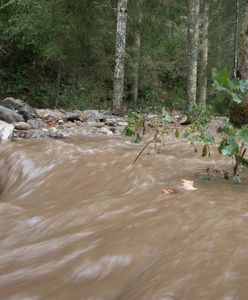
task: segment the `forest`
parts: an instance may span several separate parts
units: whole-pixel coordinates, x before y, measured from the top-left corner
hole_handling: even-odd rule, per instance
[[[212,85],[212,69],[226,70],[231,78],[241,77],[246,80],[247,68],[244,64],[247,54],[245,49],[247,24],[247,1],[243,0],[178,0],[118,0],[49,0],[1,0],[0,11],[0,95],[2,99],[9,96],[17,97],[36,107],[58,107],[83,110],[88,108],[107,109],[115,107],[119,100],[118,110],[157,110],[162,108],[188,110],[193,102],[209,108],[215,113],[224,115],[228,114],[230,96],[217,91]],[[118,66],[123,74],[115,73]]]

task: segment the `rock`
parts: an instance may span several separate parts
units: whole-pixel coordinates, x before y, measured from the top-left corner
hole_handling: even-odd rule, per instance
[[[18,112],[19,114],[23,116],[25,120],[31,119],[36,117],[38,116],[36,111],[30,106],[22,100],[9,97],[9,98],[4,99],[1,103],[1,105],[12,110],[14,110]]]
[[[179,123],[181,125],[190,125],[192,123],[191,120],[190,121],[186,115],[183,117],[182,118]]]
[[[207,133],[214,137],[223,130],[225,125],[228,121],[228,118],[226,117],[217,117],[219,118],[212,119],[207,129]]]
[[[57,119],[61,119],[65,118],[65,113],[57,109],[52,110],[50,109],[38,109],[36,110],[39,117],[39,118],[49,120]]]
[[[31,128],[36,129],[45,129],[43,128],[47,129],[48,127],[47,125],[42,122],[38,120],[32,119],[31,119],[27,121],[27,123]]]
[[[50,129],[52,133],[57,133],[58,130],[56,129],[58,128],[52,127]]]
[[[171,113],[171,115],[175,121],[176,122],[185,122],[182,120],[186,117],[185,116],[182,111],[181,111],[174,109],[173,109]]]
[[[119,121],[117,125],[119,126],[126,127],[128,124],[128,122],[123,121]]]
[[[20,122],[24,122],[24,120],[23,116],[14,111],[10,109],[0,105],[0,120],[4,121],[8,123]]]
[[[117,132],[117,128],[113,126],[114,127],[109,127],[109,129],[112,133],[116,133]]]
[[[87,122],[86,125],[87,127],[91,127],[100,128],[104,126],[105,124],[104,123],[94,122]]]
[[[110,135],[113,135],[113,132],[107,128],[106,127],[102,127],[99,131],[99,133]]]
[[[66,121],[70,121],[74,122],[75,120],[80,121],[80,114],[77,112],[67,112],[65,117],[66,119]]]
[[[11,139],[13,134],[14,129],[14,125],[7,123],[3,121],[0,121],[0,135],[1,141],[7,141]]]
[[[13,124],[15,129],[18,130],[27,130],[31,129],[31,127],[28,123],[24,122],[17,122]]]
[[[63,123],[62,125],[58,125],[60,126],[58,127],[63,129],[66,128],[73,128],[79,126],[75,123],[70,121],[65,123]]]
[[[81,114],[81,120],[83,121],[92,122],[96,121],[97,122],[105,122],[106,120],[106,116],[98,111],[99,110],[87,110],[82,113],[84,114]]]
[[[117,121],[115,120],[109,120],[107,119],[105,123],[106,126],[112,126],[110,127],[115,126],[117,125]]]
[[[57,123],[59,125],[63,124],[65,122],[61,119],[59,119]],[[79,122],[80,122],[80,121],[79,120]]]

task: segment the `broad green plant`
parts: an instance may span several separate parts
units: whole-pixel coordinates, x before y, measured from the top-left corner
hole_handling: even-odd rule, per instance
[[[238,168],[242,165],[248,167],[248,160],[244,157],[246,153],[248,146],[248,127],[246,124],[240,128],[235,128],[230,125],[225,128],[225,134],[223,138],[220,142],[218,148],[220,155],[231,157],[234,161],[233,174],[234,181],[238,183],[241,182],[238,172]],[[231,100],[237,103],[240,103],[244,101],[244,97],[248,90],[248,80],[231,79],[227,71],[223,70],[218,71],[217,69],[213,69],[212,72],[213,86],[217,91],[226,93],[231,96]]]

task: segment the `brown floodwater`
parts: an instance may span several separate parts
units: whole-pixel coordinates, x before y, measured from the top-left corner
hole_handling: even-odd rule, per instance
[[[130,300],[215,299],[227,300],[238,299],[248,299],[248,187],[244,185],[236,185],[223,179],[212,181],[202,181],[194,176],[194,172],[208,166],[231,167],[217,155],[209,159],[201,159],[200,154],[195,155],[189,145],[168,139],[168,143],[159,155],[147,152],[138,160],[136,166],[129,166],[142,147],[120,138],[99,138],[95,137],[64,141],[56,140],[15,142],[0,145],[0,300],[89,300],[126,299]],[[194,180],[195,191],[185,191],[180,186],[182,179]],[[176,189],[179,193],[168,195],[160,193],[163,188]]]

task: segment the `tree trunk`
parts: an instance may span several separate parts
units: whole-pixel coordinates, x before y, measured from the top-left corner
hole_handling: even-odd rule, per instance
[[[240,4],[239,0],[236,0],[236,14],[235,31],[235,35],[234,48],[233,65],[233,78],[237,78],[238,62],[238,56],[239,38],[239,18]]]
[[[198,54],[199,32],[199,16],[200,4],[200,0],[189,0],[189,12],[188,35],[188,55],[189,61],[188,72],[188,109],[191,110],[193,105],[196,101],[197,85],[197,60]]]
[[[136,8],[139,10],[138,17],[138,24],[136,27],[134,31],[133,38],[133,44],[132,48],[133,58],[134,59],[132,67],[132,77],[131,90],[131,94],[132,100],[134,104],[137,104],[138,100],[139,79],[140,61],[141,40],[140,29],[142,17],[142,14],[140,10],[142,8],[138,7]],[[141,2],[138,3],[141,4]]]
[[[127,14],[127,4],[128,0],[118,0],[117,26],[116,40],[115,63],[114,81],[113,102],[113,108],[114,112],[119,112],[122,108],[124,89],[124,78],[125,56],[126,36]]]
[[[57,73],[56,84],[55,99],[55,107],[58,108],[59,102],[60,93],[61,79],[61,62],[59,59],[57,62]]]
[[[240,79],[244,79],[248,80],[248,0],[246,0],[245,5],[245,10],[243,18],[242,26],[241,31],[241,39],[240,43],[241,47],[240,48],[239,63],[239,67],[238,71]]]
[[[199,105],[203,108],[205,109],[206,107],[207,85],[207,77],[208,57],[208,32],[209,20],[208,16],[209,8],[208,0],[205,0],[204,3],[202,21],[202,34],[201,55],[201,65],[199,77]]]

